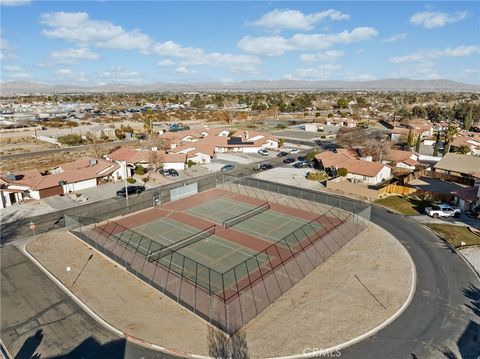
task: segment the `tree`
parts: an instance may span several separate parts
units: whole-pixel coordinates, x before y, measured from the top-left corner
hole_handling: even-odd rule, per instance
[[[348,107],[348,103],[349,103],[348,99],[344,98],[339,98],[341,99],[338,99],[336,103],[338,108],[343,109],[349,108]]]
[[[125,134],[124,133],[121,129],[117,128],[116,130],[115,128],[115,135],[117,138],[118,139],[123,139],[125,138]]]
[[[343,168],[339,168],[336,172],[338,176],[343,177],[347,176],[348,172],[348,170],[347,169],[342,167]]]
[[[444,151],[443,155],[444,155],[450,152],[451,143],[455,137],[456,136],[457,136],[459,132],[458,128],[454,125],[450,123],[445,133],[445,142]]]
[[[134,170],[135,174],[139,175],[141,176],[145,174],[145,168],[143,166],[139,165],[137,165]]]
[[[407,149],[410,150],[413,143],[413,134],[411,128],[408,133],[407,140]]]
[[[420,134],[418,134],[416,142],[416,145],[415,150],[417,154],[420,152],[420,148],[421,140]]]
[[[82,139],[79,135],[73,134],[68,134],[70,135],[61,136],[57,138],[57,141],[64,145],[75,146],[82,144],[83,140]]]
[[[471,107],[464,119],[464,126],[465,130],[469,131],[471,128],[473,124],[472,110]]]
[[[151,171],[152,172],[156,172],[162,167],[163,163],[163,156],[161,152],[159,151],[150,151],[149,158],[149,163]]]
[[[436,157],[438,157],[439,152],[440,138],[440,131],[437,132],[436,140],[434,148],[433,156]]]
[[[466,146],[460,146],[457,150],[458,153],[463,154],[465,155],[470,153],[471,151],[470,147],[465,145]]]
[[[285,142],[285,139],[283,138],[279,138],[278,143],[278,147],[282,147]]]
[[[308,161],[313,161],[315,157],[316,153],[316,151],[311,151],[306,155],[305,159]]]
[[[366,140],[366,135],[364,130],[357,127],[351,128],[345,127],[341,127],[337,133],[336,139],[336,143],[345,148],[350,148],[363,145]]]

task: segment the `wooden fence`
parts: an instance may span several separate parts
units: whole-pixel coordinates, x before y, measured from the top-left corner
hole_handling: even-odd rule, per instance
[[[421,177],[425,177],[443,180],[449,182],[453,182],[465,185],[472,186],[474,185],[474,179],[439,172],[429,171],[424,169],[422,170],[413,172],[406,176],[401,179],[402,184],[405,185],[412,181]]]
[[[409,195],[417,191],[417,189],[400,185],[390,184],[378,190],[379,194],[379,195],[386,194],[392,194],[405,195]]]

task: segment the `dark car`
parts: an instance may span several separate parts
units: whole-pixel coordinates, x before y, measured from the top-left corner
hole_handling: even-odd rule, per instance
[[[170,171],[170,175],[173,177],[175,177],[179,176],[179,172],[178,174],[177,170],[173,169],[168,170]]]
[[[297,162],[292,165],[296,168],[308,168],[306,167],[310,168],[311,167],[311,163],[307,161],[300,161],[302,162]]]
[[[268,163],[265,163],[261,164],[258,168],[263,171],[264,170],[268,170],[273,168],[273,165],[272,165]]]
[[[304,156],[300,156],[296,159],[301,162],[302,162],[306,161],[306,157]]]
[[[284,157],[288,155],[288,153],[284,151],[282,151],[278,153],[277,156],[278,157]]]
[[[128,195],[134,194],[138,194],[144,191],[145,189],[145,187],[141,186],[128,186],[126,191],[125,187],[117,191],[116,194],[119,197],[126,197],[126,193],[128,190]]]
[[[221,171],[225,171],[232,170],[236,167],[232,164],[226,164],[228,165],[224,165],[221,169]]]
[[[295,162],[295,159],[291,157],[287,157],[287,158],[283,160],[283,162],[288,164],[291,163]]]

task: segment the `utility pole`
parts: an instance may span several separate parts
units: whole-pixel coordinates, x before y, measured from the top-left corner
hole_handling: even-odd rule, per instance
[[[127,162],[125,159],[124,164],[125,173],[124,180],[124,184],[126,197],[127,209],[127,213],[129,210],[129,199],[128,195],[127,180]]]

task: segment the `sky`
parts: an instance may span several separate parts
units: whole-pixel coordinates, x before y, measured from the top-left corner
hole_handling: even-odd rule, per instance
[[[0,56],[1,66],[1,81],[26,81],[55,84],[97,85],[110,83],[141,84],[160,82],[186,83],[199,82],[233,82],[251,80],[371,80],[389,78],[444,79],[480,84],[480,2],[442,1],[338,1],[334,2],[312,1],[305,2],[269,1],[179,1],[171,2],[149,1],[56,1],[0,0],[1,22]]]

